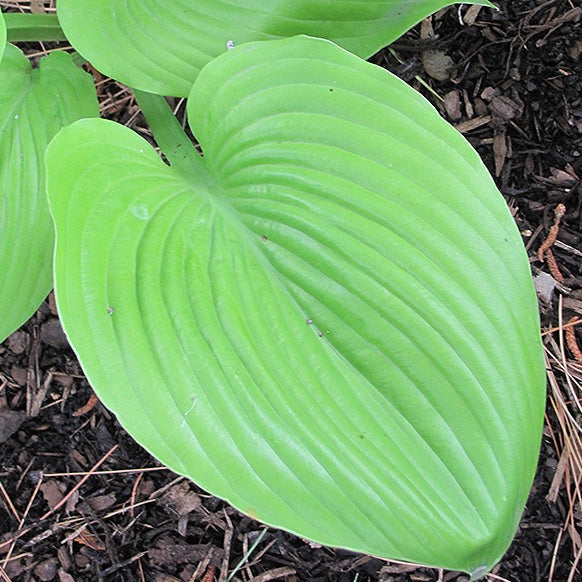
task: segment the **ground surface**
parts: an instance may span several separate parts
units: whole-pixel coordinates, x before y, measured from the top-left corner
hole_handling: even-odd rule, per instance
[[[163,468],[128,437],[112,415],[99,404],[85,412],[91,390],[61,330],[53,305],[48,300],[30,321],[0,346],[0,443],[0,544],[0,580],[121,581],[227,580],[228,576],[241,580],[334,581],[408,581],[467,580],[465,575],[391,563],[310,544],[289,534],[265,528]],[[582,337],[582,327],[566,325],[572,317],[582,316],[581,191],[582,84],[580,73],[582,7],[567,0],[520,0],[502,3],[500,12],[467,7],[447,9],[374,58],[420,89],[467,137],[484,158],[514,214],[531,257],[533,275],[550,272],[548,262],[538,260],[537,251],[551,228],[558,203],[567,207],[553,251],[563,278],[549,301],[539,303],[548,359],[549,398],[540,464],[527,509],[513,545],[490,579],[517,582],[582,580],[582,510],[579,486],[582,462],[580,389],[582,370],[571,335]],[[137,127],[142,123],[129,92],[109,81],[100,82],[103,114]],[[1,6],[26,7],[29,2],[0,2]],[[243,567],[236,566],[249,553]]]

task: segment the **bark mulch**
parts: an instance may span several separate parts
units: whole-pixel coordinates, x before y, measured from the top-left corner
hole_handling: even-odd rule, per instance
[[[195,581],[231,580],[342,581],[462,581],[465,575],[394,563],[314,544],[257,523],[162,467],[123,431],[112,414],[97,402],[60,327],[51,296],[32,319],[0,346],[0,581]],[[518,0],[500,3],[500,11],[464,5],[443,10],[372,59],[403,77],[422,92],[474,145],[493,174],[514,215],[531,258],[532,271],[538,290],[548,369],[548,406],[540,463],[531,495],[514,543],[489,579],[518,582],[582,580],[581,497],[582,440],[580,395],[582,359],[578,346],[582,336],[582,218],[581,173],[582,91],[580,71],[582,6],[566,0]],[[128,90],[99,77],[102,114],[148,133]]]

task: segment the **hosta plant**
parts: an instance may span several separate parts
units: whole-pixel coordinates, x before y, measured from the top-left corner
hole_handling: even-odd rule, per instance
[[[298,22],[320,22],[321,15],[312,3],[274,2],[272,12],[251,1],[244,11],[222,2],[165,3],[156,37],[152,3],[60,1],[61,25],[84,57],[142,90],[135,93],[166,160],[132,130],[107,120],[86,118],[63,128],[51,142],[46,153],[48,199],[56,230],[54,277],[57,303],[63,326],[94,389],[132,435],[164,463],[255,518],[319,542],[373,554],[483,575],[502,557],[514,534],[533,479],[539,447],[544,403],[544,377],[535,298],[526,254],[509,211],[477,154],[417,93],[392,75],[327,40],[291,35],[298,32],[323,33],[339,42],[367,30],[355,17],[380,18],[378,6],[405,15],[408,2],[337,2],[338,19],[329,18],[321,28],[297,30]],[[188,94],[188,122],[203,155],[193,146],[163,99],[151,92]],[[444,2],[416,2],[414,16],[398,25],[405,28]],[[371,31],[365,42],[346,47],[366,57],[380,42]],[[103,38],[116,40],[123,29],[128,57],[110,52]],[[220,28],[221,48],[205,39],[211,23]],[[152,39],[159,39],[162,66],[151,62]],[[185,54],[181,40],[197,55],[183,67]],[[167,31],[179,39],[174,52]]]

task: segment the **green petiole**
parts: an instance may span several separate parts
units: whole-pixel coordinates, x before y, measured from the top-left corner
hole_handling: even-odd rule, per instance
[[[3,14],[7,30],[7,37],[9,42],[15,42],[66,41],[67,39],[63,31],[55,14],[32,14],[10,13]]]
[[[173,167],[191,172],[193,167],[200,168],[202,163],[202,158],[181,126],[164,97],[133,89],[137,101],[152,131],[158,145]]]

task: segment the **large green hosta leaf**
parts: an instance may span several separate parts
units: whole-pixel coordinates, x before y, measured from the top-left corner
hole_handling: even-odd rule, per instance
[[[536,305],[527,258],[509,211],[475,152],[421,97],[395,77],[325,41],[303,38],[242,45],[206,66],[189,96],[189,119],[205,155],[186,150],[173,168],[166,166],[146,142],[126,128],[103,120],[84,120],[64,129],[48,148],[48,193],[57,231],[55,292],[64,327],[94,388],[132,435],[162,461],[257,518],[326,544],[470,572],[491,567],[505,551],[515,531],[536,467],[544,403],[544,378]]]
[[[264,40],[303,34],[330,39],[365,59],[400,36],[423,18],[443,7],[455,3],[450,0],[295,0],[247,0],[243,1],[219,0],[58,0],[59,20],[69,40],[80,53],[101,71],[137,88],[165,95],[187,96],[198,73],[204,65],[227,49],[227,43],[241,44],[253,40]],[[492,5],[485,0],[468,3]]]
[[[74,65],[70,56],[64,53],[55,53],[41,61],[39,69],[33,70],[25,56],[15,46],[7,45],[0,67],[0,271],[2,279],[0,286],[0,342],[21,325],[33,314],[52,287],[52,261],[54,232],[46,198],[44,156],[46,145],[63,126],[85,116],[98,116],[98,105],[91,77]]]

